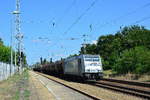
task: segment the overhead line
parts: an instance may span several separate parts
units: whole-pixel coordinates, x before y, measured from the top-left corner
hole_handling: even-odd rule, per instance
[[[77,0],[72,0],[71,4],[65,9],[64,14],[63,16],[62,14],[62,17],[58,19],[58,22],[61,23],[62,19],[63,20],[67,13],[69,13],[69,12],[73,7],[76,1]],[[62,39],[59,39],[59,41],[58,39],[56,44],[58,44],[58,42]],[[54,22],[56,24],[58,24],[56,26],[60,24]],[[58,38],[58,37],[57,36],[57,38]]]
[[[144,21],[150,19],[150,16],[146,17],[145,17],[133,23],[134,24],[136,24]]]
[[[95,5],[98,1],[99,0],[94,0],[90,6],[77,18],[71,25],[64,33],[65,34],[69,33],[67,32],[71,30],[71,28],[75,26],[75,24],[77,24],[82,17]]]
[[[121,19],[126,17],[139,11],[139,10],[147,7],[150,6],[150,2],[132,11],[120,16],[116,18],[110,22],[107,22],[103,25],[99,25],[102,27],[107,26],[105,25],[111,24]]]
[[[63,20],[67,13],[69,13],[71,9],[72,9],[76,2],[76,0],[73,0],[70,5],[66,8],[62,17],[58,20],[59,22],[59,23]]]
[[[128,13],[121,16],[115,19],[116,20],[126,17],[137,12],[138,12],[138,10],[145,8],[149,6],[150,6],[150,3],[148,3],[144,5],[130,12],[128,12]]]

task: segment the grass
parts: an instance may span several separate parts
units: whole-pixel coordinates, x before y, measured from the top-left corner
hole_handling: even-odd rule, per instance
[[[142,75],[139,79],[139,81],[148,82],[150,82],[150,75]]]
[[[104,77],[108,78],[109,77],[116,75],[116,72],[111,70],[104,70],[103,74],[104,72]]]
[[[15,96],[13,96],[13,100],[19,100],[19,94],[20,94],[18,90],[15,94]]]
[[[29,85],[28,87],[28,83],[29,75],[27,70],[25,70],[22,74],[18,74],[18,73],[12,76],[6,80],[5,80],[1,82],[0,83],[0,100],[6,100],[4,99],[11,100],[17,100],[21,99],[25,100],[29,100],[30,92],[28,89]]]
[[[16,91],[14,87],[14,85],[18,82],[20,78],[18,74],[16,74],[10,77],[6,80],[0,82],[0,100],[2,100],[6,99],[11,100],[11,97],[12,99],[15,94],[16,96]]]
[[[150,82],[150,75],[147,74],[143,75],[138,75],[129,73],[122,75],[117,75],[116,72],[115,72],[111,70],[105,70],[104,73],[104,77],[107,78],[113,78],[125,80],[132,80],[144,82]]]
[[[24,94],[25,100],[29,100],[30,95],[30,91],[29,90],[25,90],[23,94]]]

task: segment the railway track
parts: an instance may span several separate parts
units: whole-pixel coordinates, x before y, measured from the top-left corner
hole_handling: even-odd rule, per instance
[[[62,85],[64,85],[64,86],[69,88],[82,94],[94,100],[101,100],[101,99],[93,95],[87,93],[78,89],[71,86],[65,84],[61,82],[55,80],[49,77],[47,77],[49,76],[38,72],[35,72],[38,74],[51,80]]]
[[[99,81],[95,81],[97,82],[89,83],[95,86],[104,88],[120,92],[132,95],[143,98],[148,99],[150,99],[150,83],[140,82],[127,81],[114,79],[104,79],[106,78],[102,79]]]
[[[136,96],[137,97],[144,98],[149,100],[150,98],[150,83],[140,82],[127,81],[114,79],[108,79],[108,78],[106,79],[104,78],[99,81],[87,81],[87,85],[88,84],[98,87],[104,88],[115,91],[127,94]],[[80,93],[94,100],[101,100],[101,99],[93,95],[87,93],[77,88],[75,88],[71,86],[65,84],[65,83],[57,81],[54,79],[52,79],[47,75],[37,72],[36,73],[41,75],[53,81],[65,86],[66,87],[67,87]]]

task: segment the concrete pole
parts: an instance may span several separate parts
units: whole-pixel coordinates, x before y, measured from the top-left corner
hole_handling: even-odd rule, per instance
[[[10,71],[10,75],[11,75],[13,63],[13,35],[12,26],[12,22],[13,20],[11,18],[11,60]]]

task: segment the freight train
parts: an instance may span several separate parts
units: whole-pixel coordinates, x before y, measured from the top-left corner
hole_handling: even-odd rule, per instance
[[[103,70],[100,56],[98,55],[92,55],[86,54],[82,54],[82,55],[71,57],[69,57],[65,59],[51,63],[52,64],[47,64],[43,65],[40,67],[35,68],[32,70],[37,71],[53,75],[65,76],[69,77],[73,77],[83,79],[85,80],[90,79],[88,80],[92,79],[96,79],[97,80],[103,77]]]

